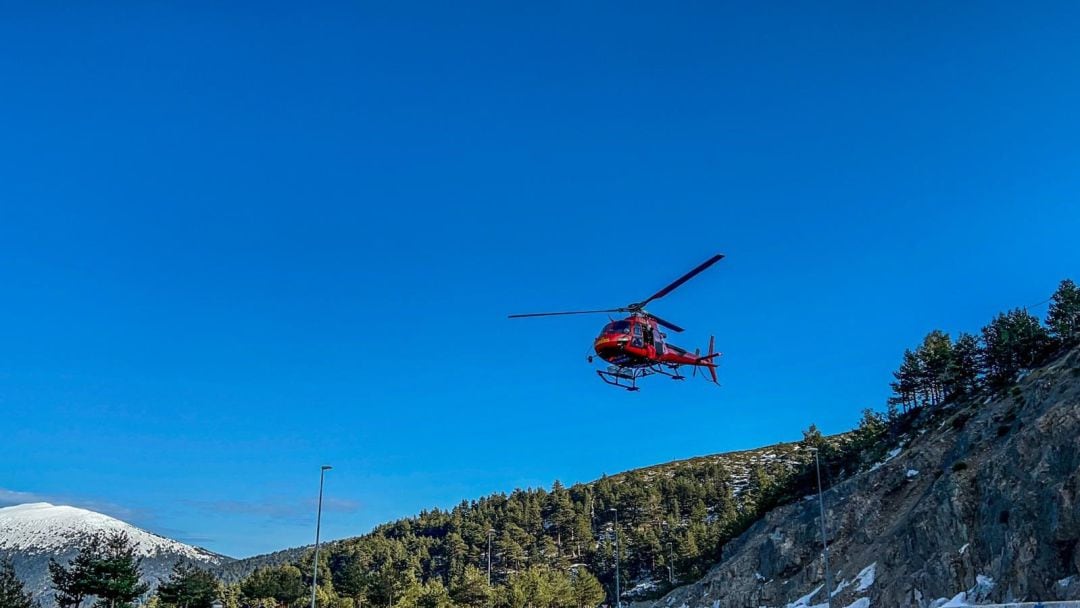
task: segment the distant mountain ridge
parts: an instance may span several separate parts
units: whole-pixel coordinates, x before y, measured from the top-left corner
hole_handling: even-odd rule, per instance
[[[96,535],[122,531],[134,542],[137,554],[142,560],[143,578],[153,586],[169,575],[174,564],[180,561],[187,561],[206,566],[214,566],[228,562],[230,558],[140,529],[118,519],[86,509],[40,502],[0,508],[0,557],[10,557],[20,578],[24,581],[28,590],[46,606],[51,605],[53,600],[49,581],[48,563],[51,558],[64,563],[73,557],[86,540]]]

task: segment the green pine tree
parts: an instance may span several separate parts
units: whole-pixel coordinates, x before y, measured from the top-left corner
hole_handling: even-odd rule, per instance
[[[935,330],[926,335],[923,342],[916,350],[916,355],[919,361],[918,391],[921,395],[921,404],[926,405],[936,405],[942,402],[948,394],[948,378],[949,364],[952,358],[952,343],[949,335],[939,330]]]
[[[180,562],[174,566],[171,576],[158,587],[157,595],[163,605],[178,608],[211,608],[213,603],[218,597],[218,581],[210,572],[188,563]]]
[[[55,602],[59,608],[80,608],[88,595],[93,595],[91,590],[93,571],[96,561],[101,553],[102,537],[95,535],[86,540],[70,563],[65,566],[51,558],[48,567],[54,591]]]
[[[16,574],[11,558],[0,559],[0,608],[35,608],[36,604]]]
[[[979,375],[980,347],[977,337],[967,333],[961,333],[953,346],[947,374],[950,397],[965,397],[973,394],[979,389]]]
[[[1016,309],[1000,314],[982,329],[981,366],[988,383],[992,388],[1001,389],[1013,381],[1020,370],[1036,365],[1045,354],[1050,343],[1050,336],[1038,319],[1022,309]]]
[[[573,602],[573,608],[595,608],[604,602],[606,598],[606,594],[600,581],[586,569],[582,568],[576,568],[571,583]]]
[[[869,447],[875,444],[885,432],[887,428],[887,422],[881,415],[868,408],[863,410],[862,416],[855,432],[855,440],[860,447]]]
[[[811,424],[807,429],[803,431],[803,438],[802,443],[804,447],[810,447],[817,448],[821,447],[824,442],[824,438],[822,434],[815,424]]]
[[[900,405],[904,412],[918,404],[921,387],[921,380],[924,376],[922,371],[920,358],[910,350],[906,350],[903,356],[902,363],[898,370],[893,373],[895,380],[890,385],[894,395],[888,400],[891,405]]]
[[[244,598],[249,601],[270,600],[275,606],[284,607],[289,605],[306,596],[311,591],[304,584],[302,571],[294,565],[287,565],[259,568],[241,583],[240,589]]]
[[[460,576],[451,581],[450,595],[456,605],[472,608],[480,608],[488,605],[492,594],[491,588],[487,582],[487,573],[474,566],[468,565]]]
[[[1071,279],[1064,279],[1052,297],[1047,316],[1046,323],[1055,339],[1063,345],[1070,346],[1080,341],[1080,289]]]
[[[434,578],[422,585],[416,603],[417,608],[452,608],[451,596],[439,578]]]

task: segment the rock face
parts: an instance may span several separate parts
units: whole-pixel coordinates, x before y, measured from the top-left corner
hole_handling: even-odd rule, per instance
[[[825,493],[834,607],[865,606],[937,608],[947,602],[1020,601],[1080,599],[1080,348],[1021,378],[1017,385],[1002,394],[925,413],[918,428],[885,461],[836,485]],[[697,583],[676,589],[660,600],[639,604],[640,608],[690,607],[697,608],[825,606],[826,597],[818,501],[814,496],[777,508],[724,548],[721,560]]]
[[[205,566],[221,564],[231,559],[226,557],[142,530],[124,522],[100,513],[68,506],[56,506],[46,503],[33,503],[0,508],[0,557],[11,557],[17,573],[32,593],[46,606],[52,605],[53,599],[49,584],[48,563],[51,557],[63,564],[75,556],[83,542],[93,535],[118,531],[126,533],[136,546],[136,553],[142,560],[143,579],[154,585],[169,575],[174,564],[183,560],[197,563]]]

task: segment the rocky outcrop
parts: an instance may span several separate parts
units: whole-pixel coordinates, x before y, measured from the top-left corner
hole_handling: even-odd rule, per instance
[[[1079,348],[1030,373],[1006,393],[925,413],[918,428],[886,460],[826,491],[833,607],[864,606],[937,608],[950,599],[960,602],[1080,599],[1080,354]],[[722,558],[698,583],[676,589],[660,600],[641,604],[642,608],[692,607],[709,608],[825,605],[826,597],[818,502],[814,496],[775,509],[723,549]]]

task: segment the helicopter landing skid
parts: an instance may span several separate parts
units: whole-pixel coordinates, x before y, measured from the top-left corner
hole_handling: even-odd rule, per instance
[[[607,384],[628,390],[634,392],[640,390],[636,385],[636,381],[641,378],[651,374],[652,372],[646,368],[634,368],[611,366],[606,370],[595,370],[599,377]]]
[[[679,375],[677,367],[672,367],[670,372],[658,365],[652,365],[647,367],[630,367],[610,366],[605,370],[596,370],[597,374],[606,384],[632,391],[641,390],[636,385],[637,380],[655,374],[667,376],[676,381],[685,380],[686,376]]]

